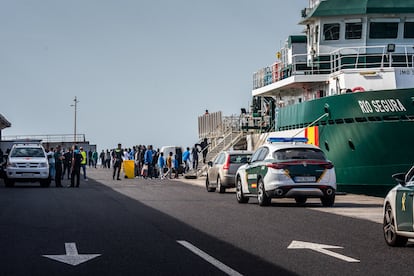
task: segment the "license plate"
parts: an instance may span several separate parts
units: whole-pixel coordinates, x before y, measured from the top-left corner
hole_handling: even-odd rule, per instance
[[[295,178],[295,182],[315,182],[316,180],[317,179],[313,176],[298,176],[296,177]]]
[[[33,174],[31,173],[22,173],[21,176],[24,177],[33,177]]]

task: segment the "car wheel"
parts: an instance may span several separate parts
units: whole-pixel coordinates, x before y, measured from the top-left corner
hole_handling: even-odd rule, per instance
[[[306,203],[307,199],[306,197],[301,196],[299,197],[295,197],[295,200],[297,204],[298,205],[302,206],[303,205]]]
[[[242,188],[242,182],[240,178],[241,177],[237,177],[236,190],[236,196],[238,203],[248,203],[249,199],[249,198],[244,196]]]
[[[334,205],[335,199],[335,194],[331,194],[333,195],[327,195],[321,198],[321,202],[324,207],[332,207]]]
[[[408,240],[408,238],[400,236],[396,233],[395,220],[393,215],[392,208],[389,203],[388,205],[387,203],[384,213],[383,227],[384,237],[386,242],[389,246],[398,247],[405,246]]]
[[[211,188],[210,185],[209,179],[207,175],[206,180],[206,190],[209,192],[215,192],[216,188]]]
[[[258,201],[260,206],[269,206],[271,202],[271,198],[266,194],[265,189],[264,183],[262,179],[259,179],[258,184],[259,187],[258,192],[258,196],[257,194]]]
[[[217,186],[220,194],[221,193],[225,193],[226,189],[227,188],[223,187],[221,180],[221,179],[219,176],[217,179]]]
[[[14,181],[7,178],[4,178],[4,182],[6,187],[13,187],[14,185]]]

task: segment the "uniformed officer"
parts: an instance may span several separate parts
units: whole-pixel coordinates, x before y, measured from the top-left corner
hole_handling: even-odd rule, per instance
[[[117,180],[121,180],[120,177],[120,172],[122,164],[123,159],[122,158],[123,152],[121,146],[121,145],[119,142],[117,149],[116,148],[113,152],[113,159],[114,163],[113,168],[113,179],[115,179],[115,175],[117,174]]]
[[[78,149],[77,145],[74,145],[73,147],[72,162],[71,179],[71,183],[70,187],[75,187],[75,176],[76,178],[76,187],[79,187],[80,183],[80,171],[82,159],[82,156],[79,150]]]
[[[58,145],[54,154],[55,164],[55,181],[56,187],[62,187],[61,181],[62,179],[62,161],[64,158],[61,151],[61,147],[62,146]]]

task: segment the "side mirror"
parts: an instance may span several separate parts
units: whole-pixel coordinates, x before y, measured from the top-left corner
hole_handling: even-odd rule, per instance
[[[209,167],[212,167],[213,166],[213,162],[211,161],[209,161],[208,164]]]
[[[398,174],[394,174],[393,173],[392,178],[397,181],[397,183],[403,186],[407,185],[406,184],[405,179],[405,173],[396,173]]]

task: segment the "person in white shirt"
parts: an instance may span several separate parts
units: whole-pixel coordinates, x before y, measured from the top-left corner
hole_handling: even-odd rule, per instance
[[[49,163],[49,175],[51,179],[54,179],[55,177],[55,164],[54,153],[54,149],[52,148],[49,149],[51,150],[47,150],[47,156]]]
[[[125,160],[129,160],[129,153],[127,149],[125,149],[123,153],[123,158],[124,162]]]

